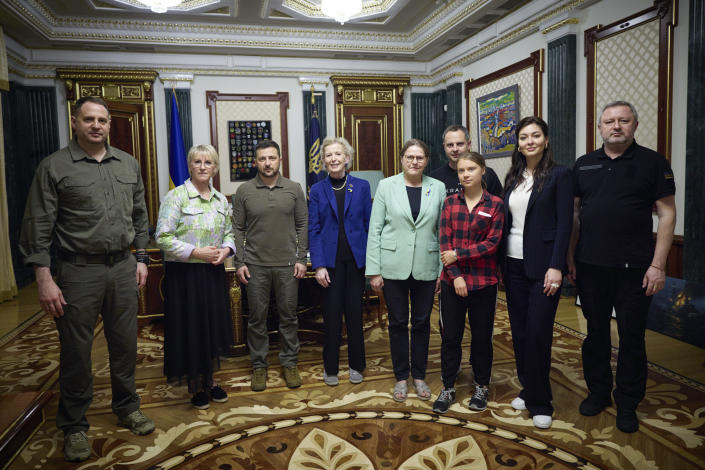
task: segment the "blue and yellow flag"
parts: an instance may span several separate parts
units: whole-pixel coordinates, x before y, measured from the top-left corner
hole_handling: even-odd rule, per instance
[[[311,186],[326,176],[325,172],[323,170],[323,161],[321,153],[320,127],[317,110],[315,105],[313,91],[311,95],[312,109],[312,115],[309,132],[310,140],[310,147],[308,155],[308,162],[307,189],[310,191]]]
[[[169,173],[170,177],[169,186],[172,189],[184,183],[189,177],[187,162],[187,156],[185,151],[183,138],[175,92],[173,92],[171,106],[171,121],[169,141]]]

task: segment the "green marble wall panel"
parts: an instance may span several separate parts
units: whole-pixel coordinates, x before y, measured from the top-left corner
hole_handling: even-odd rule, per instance
[[[572,168],[576,158],[576,55],[577,55],[575,34],[570,34],[548,43],[548,62],[547,67],[548,89],[548,110],[547,121],[549,125],[550,141],[554,151],[554,156],[558,163]]]
[[[688,96],[687,121],[685,187],[676,189],[685,193],[684,236],[684,279],[705,283],[705,200],[702,189],[705,178],[705,105],[705,52],[705,0],[690,0],[688,59]]]

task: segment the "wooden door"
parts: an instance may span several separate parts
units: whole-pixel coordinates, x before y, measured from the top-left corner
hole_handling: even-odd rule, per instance
[[[147,174],[147,163],[144,155],[145,127],[139,124],[143,122],[144,111],[142,106],[137,104],[114,102],[108,102],[111,119],[111,123],[109,139],[109,144],[134,156],[140,164],[140,168],[143,175]]]
[[[394,119],[394,110],[390,107],[366,107],[348,106],[344,108],[344,122],[343,135],[353,146],[355,153],[352,170],[380,170],[386,175],[391,175],[397,173],[395,164],[396,160],[394,141],[394,132],[392,126]]]
[[[399,155],[402,145],[402,135],[403,95],[404,89],[409,83],[409,78],[399,77],[332,76],[331,80],[335,88],[335,101],[336,135],[345,137],[353,146],[355,153],[352,170],[381,170],[385,177],[392,176],[401,170]]]

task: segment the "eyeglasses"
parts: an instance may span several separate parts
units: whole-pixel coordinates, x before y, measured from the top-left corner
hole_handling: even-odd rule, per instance
[[[416,156],[406,155],[403,157],[406,161],[411,162],[422,162],[428,157],[424,156]]]

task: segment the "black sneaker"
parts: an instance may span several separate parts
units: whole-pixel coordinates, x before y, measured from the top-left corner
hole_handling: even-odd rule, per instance
[[[607,407],[611,405],[611,400],[608,395],[605,399],[605,397],[600,397],[593,394],[589,394],[587,398],[582,401],[579,407],[579,411],[581,415],[586,416],[594,416],[600,413]]]
[[[637,416],[635,411],[631,410],[623,410],[618,408],[617,412],[616,425],[619,430],[625,433],[633,433],[639,430],[639,424]]]
[[[210,398],[213,402],[219,403],[223,403],[228,400],[228,396],[226,392],[220,387],[216,385],[209,390]]]
[[[487,386],[476,385],[475,390],[471,399],[468,406],[470,410],[477,411],[482,411],[486,409],[487,405],[487,401],[489,393]]]
[[[433,411],[441,414],[446,412],[449,408],[451,404],[455,402],[456,393],[454,388],[443,388],[440,393],[437,399],[433,405]]]
[[[204,391],[200,391],[193,395],[191,401],[192,405],[197,409],[202,410],[208,409],[210,405],[209,402],[209,395]]]

